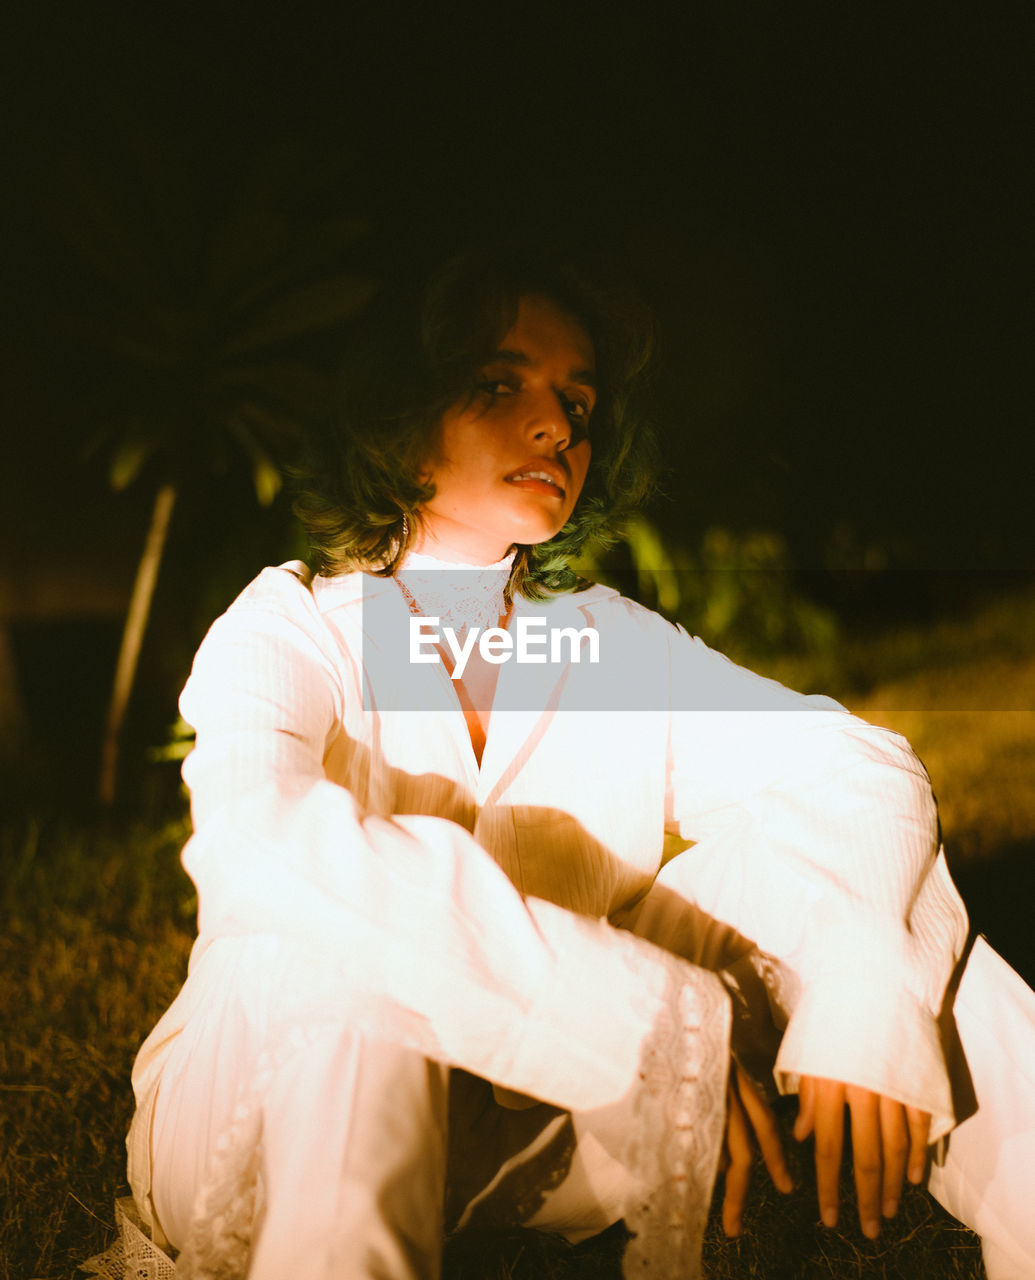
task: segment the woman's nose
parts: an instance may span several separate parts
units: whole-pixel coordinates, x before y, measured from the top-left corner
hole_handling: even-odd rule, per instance
[[[528,430],[531,437],[538,442],[548,438],[559,452],[568,446],[571,438],[571,424],[564,408],[558,397],[552,393],[541,395],[536,402],[528,422]]]

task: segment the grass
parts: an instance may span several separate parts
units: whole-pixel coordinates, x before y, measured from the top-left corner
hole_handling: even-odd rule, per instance
[[[758,1183],[742,1236],[733,1240],[723,1237],[717,1214],[711,1213],[702,1257],[708,1280],[949,1280],[980,1280],[984,1275],[977,1238],[949,1217],[923,1192],[910,1190],[895,1221],[886,1225],[878,1242],[867,1241],[849,1220],[850,1205],[845,1206],[842,1225],[829,1231],[816,1221],[814,1190],[804,1158],[797,1156],[801,1184],[789,1199]],[[445,1280],[621,1280],[621,1249],[627,1234],[620,1225],[577,1247],[539,1233],[524,1231],[498,1237],[458,1238],[447,1246]]]
[[[0,888],[6,924],[0,944],[0,1280],[66,1280],[79,1262],[111,1241],[111,1200],[124,1190],[124,1138],[131,1111],[128,1073],[139,1042],[182,983],[193,933],[194,895],[176,857],[186,835],[185,823],[103,825],[22,816],[0,825]],[[907,732],[927,763],[941,798],[945,833],[955,871],[978,922],[1030,981],[1035,971],[1032,949],[1020,923],[1010,926],[1010,902],[1029,901],[1035,861],[1035,658],[1021,640],[1035,633],[1035,599],[1014,596],[964,621],[844,646],[836,664],[823,671],[785,664],[773,672],[795,684],[829,688],[855,711]],[[847,1183],[842,1226],[832,1232],[818,1226],[808,1153],[790,1143],[799,1189],[785,1200],[758,1179],[742,1238],[725,1240],[713,1212],[705,1244],[706,1270],[713,1279],[864,1280],[883,1278],[978,1280],[983,1274],[977,1241],[918,1191],[908,1191],[898,1217],[874,1244],[856,1227]],[[451,1241],[446,1252],[446,1280],[603,1280],[620,1275],[621,1226],[577,1248],[534,1232]]]
[[[772,661],[767,672],[793,687],[830,693],[859,715],[904,733],[929,769],[937,795],[947,845],[956,865],[991,856],[1018,845],[1035,842],[1035,591],[1005,596],[969,615],[928,626],[902,629],[877,639],[846,640],[823,659],[789,659]]]
[[[75,1264],[105,1244],[110,1233],[112,1199],[125,1180],[124,1137],[131,1111],[128,1072],[142,1036],[182,983],[192,934],[192,889],[175,857],[186,832],[182,823],[155,830],[137,826],[116,833],[30,821],[8,822],[0,831],[6,928],[0,936],[0,1020],[5,1028],[0,1057],[0,1274],[6,1280],[72,1275]]]
[[[848,640],[835,653],[820,661],[785,660],[771,664],[768,673],[794,687],[831,693],[856,714],[904,733],[925,764],[935,787],[949,865],[967,904],[972,923],[1030,983],[1035,981],[1035,953],[1027,908],[1035,896],[1035,643],[1035,590],[1004,595],[967,614],[924,627],[904,628],[876,639]]]

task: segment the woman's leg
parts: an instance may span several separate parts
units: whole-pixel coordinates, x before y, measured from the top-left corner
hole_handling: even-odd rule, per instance
[[[277,1280],[297,1274],[312,1280],[431,1280],[440,1272],[448,1070],[413,1051],[347,1029],[348,1017],[309,1028],[270,1022],[265,995],[274,979],[259,948],[250,948],[229,964],[221,998],[213,998],[178,1038],[162,1076],[152,1128],[153,1198],[160,1224],[189,1267],[219,1260],[228,1275],[248,1273],[249,1280]]]
[[[528,906],[549,947],[550,968],[498,1040],[504,1000],[487,1028],[464,998],[482,991],[473,958],[448,947],[428,968],[454,980],[432,990],[426,974],[421,978],[430,1016],[384,997],[318,950],[273,938],[221,939],[204,952],[188,980],[200,992],[162,1067],[152,1125],[149,1187],[159,1223],[191,1268],[192,1257],[225,1259],[227,1276],[290,1235],[290,1217],[283,1205],[300,1215],[310,1204],[280,1172],[280,1157],[297,1145],[303,1168],[327,1170],[351,1132],[350,1092],[339,1098],[336,1076],[346,1072],[350,1090],[383,1089],[389,1071],[364,1071],[349,1058],[359,1044],[394,1045],[385,1061],[408,1063],[413,1075],[398,1090],[398,1105],[410,1143],[397,1157],[386,1145],[384,1167],[359,1155],[379,1211],[382,1180],[395,1187],[413,1178],[441,1210],[443,1182],[441,1139],[427,1136],[446,1119],[445,1089],[428,1085],[427,1060],[460,1062],[469,1070],[499,1063],[501,1085],[563,1100],[567,1093],[587,1103],[610,1091],[635,1117],[632,1130],[649,1135],[630,1159],[641,1185],[667,1193],[671,1107],[675,1105],[708,1121],[693,1127],[695,1158],[690,1174],[694,1202],[708,1203],[720,1143],[728,1052],[729,1000],[718,979],[626,933],[539,902]],[[390,1271],[359,1272],[383,1280],[412,1276],[406,1256],[427,1250],[404,1241]],[[297,1101],[302,1087],[281,1087],[283,1073],[314,1077],[305,1087],[320,1103],[314,1112]],[[311,1276],[319,1276],[319,1251],[338,1248],[329,1223],[312,1245]],[[695,1258],[700,1238],[696,1226],[683,1233],[686,1257]],[[433,1051],[439,1033],[466,1056]],[[333,1165],[329,1181],[347,1183],[351,1166]],[[366,1246],[357,1235],[351,1246],[361,1257]],[[645,1241],[659,1233],[649,1225],[639,1232]],[[305,1230],[305,1218],[296,1220],[294,1239]],[[293,1118],[296,1106],[307,1118],[303,1127]],[[425,1215],[420,1213],[416,1233],[423,1238]]]
[[[446,1151],[447,1069],[407,1050],[360,1037],[324,1034],[284,1065],[267,1097],[264,1109],[263,1172],[266,1202],[248,1280],[279,1280],[296,1275],[312,1280],[434,1280],[440,1271]]]
[[[962,1083],[975,1097],[978,1110],[949,1134],[944,1164],[933,1166],[929,1184],[931,1192],[952,1214],[981,1235],[988,1280],[1031,1280],[1035,1275],[1035,1011],[1035,994],[980,936],[976,939],[959,985],[952,1011],[966,1065]]]

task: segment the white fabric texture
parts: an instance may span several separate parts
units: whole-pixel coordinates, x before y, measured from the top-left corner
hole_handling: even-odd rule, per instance
[[[715,1167],[729,1016],[714,970],[754,956],[784,1034],[776,1067],[779,1087],[793,1091],[804,1072],[860,1084],[931,1112],[935,1138],[951,1129],[954,1114],[936,1021],[943,991],[966,937],[966,917],[938,848],[936,811],[925,772],[900,736],[860,721],[827,699],[804,697],[736,667],[664,620],[602,587],[539,605],[518,599],[514,613],[600,633],[601,665],[503,667],[480,769],[446,671],[433,665],[407,673],[422,701],[400,703],[399,676],[369,621],[379,608],[406,628],[407,606],[394,582],[356,574],[304,584],[285,569],[268,569],[217,622],[200,650],[180,706],[198,741],[184,768],[196,828],[183,860],[199,891],[199,934],[185,988],[141,1049],[133,1076],[139,1109],[129,1138],[131,1185],[145,1218],[152,1220],[152,1131],[156,1097],[181,1045],[197,1039],[243,969],[263,977],[262,1041],[269,1047],[343,1027],[579,1113],[634,1098],[649,1110],[652,1095],[647,1073],[667,1024],[678,1073],[695,1057],[702,1072],[698,1093],[670,1081],[657,1096],[685,1117],[694,1195],[703,1215]],[[224,1178],[191,1208],[194,1236],[219,1234],[229,1181],[254,1230],[261,1224],[262,1071],[254,1066],[232,1113],[240,1131]],[[644,672],[651,683],[609,713],[592,708]],[[709,1010],[699,1024],[670,1027],[672,1004]],[[697,1227],[688,1217],[683,1235],[694,1253]],[[647,1194],[664,1195],[657,1171]],[[270,1089],[281,1066],[266,1062]]]
[[[976,1107],[947,1138],[945,1157],[932,1168],[928,1189],[951,1213],[981,1235],[988,1280],[1030,1280],[1035,1274],[1035,1214],[1031,1213],[1035,1186],[1035,994],[982,937],[978,937],[968,958],[953,1003],[953,1017],[967,1058],[955,1070],[973,1097],[968,1108]]]

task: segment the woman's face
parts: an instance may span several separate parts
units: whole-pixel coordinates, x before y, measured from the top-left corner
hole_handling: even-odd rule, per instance
[[[585,481],[591,453],[587,427],[596,398],[593,345],[581,324],[546,298],[531,294],[521,298],[514,324],[479,373],[474,397],[449,409],[442,418],[428,468],[436,495],[421,511],[423,536],[419,549],[449,561],[486,565],[503,558],[515,544],[534,545],[555,536],[570,517]]]

